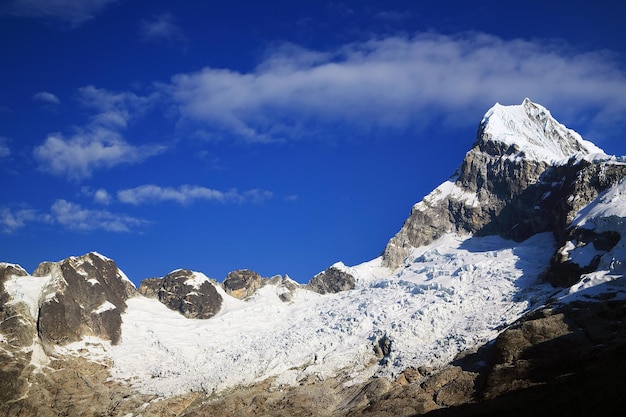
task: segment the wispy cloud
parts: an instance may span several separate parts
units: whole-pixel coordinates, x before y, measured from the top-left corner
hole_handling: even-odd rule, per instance
[[[59,133],[49,135],[43,144],[38,146],[34,150],[34,156],[40,163],[40,170],[75,181],[90,177],[95,170],[106,169],[122,164],[130,164],[140,162],[163,151],[163,147],[155,145],[151,146],[134,146],[125,141],[120,135],[113,131],[102,128],[93,128],[78,133],[68,138]]]
[[[119,0],[10,0],[5,4],[0,6],[0,12],[6,13],[16,17],[33,18],[49,20],[55,20],[69,23],[73,26],[77,26],[93,18],[108,5]]]
[[[91,125],[102,126],[118,129],[125,129],[130,121],[143,115],[152,108],[159,98],[157,92],[146,96],[141,96],[132,92],[114,92],[98,88],[91,85],[78,89],[78,99],[84,107],[95,112],[91,117]]]
[[[155,144],[137,146],[126,141],[121,134],[127,127],[130,121],[146,112],[156,99],[156,95],[143,97],[129,92],[115,93],[90,86],[79,89],[79,99],[84,106],[94,112],[86,126],[76,129],[75,133],[68,137],[60,133],[49,134],[44,143],[34,148],[34,155],[40,164],[40,170],[75,181],[90,177],[95,170],[108,169],[121,164],[131,164],[140,162],[164,151],[164,146]]]
[[[88,186],[81,186],[81,194],[90,198],[92,198],[93,202],[100,205],[108,205],[112,202],[113,198],[108,192],[107,190],[101,188],[96,190]]]
[[[9,234],[23,227],[28,223],[35,222],[43,222],[50,221],[50,218],[42,214],[38,211],[29,207],[19,207],[15,208],[5,207],[0,207],[0,227],[3,233],[7,233]]]
[[[33,100],[34,100],[43,104],[48,105],[58,105],[61,103],[58,97],[50,92],[43,91],[37,93],[33,95]]]
[[[69,230],[89,232],[88,231],[102,230],[110,232],[128,232],[132,229],[147,224],[147,221],[127,215],[111,212],[107,210],[96,210],[84,208],[81,205],[60,199],[55,201],[51,207],[51,213],[55,221],[62,226]]]
[[[496,102],[508,104],[519,103],[527,96],[572,118],[580,114],[593,114],[598,121],[608,120],[626,111],[626,75],[605,51],[579,52],[556,42],[533,42],[519,39],[507,40],[480,33],[466,33],[455,36],[420,34],[410,37],[393,36],[345,45],[333,51],[313,51],[291,46],[279,48],[272,53],[253,71],[248,73],[207,67],[198,72],[179,74],[173,77],[169,92],[177,105],[184,120],[198,122],[208,130],[228,132],[248,141],[268,141],[301,136],[318,123],[348,124],[353,128],[366,129],[384,127],[399,129],[419,127],[448,114],[451,122],[473,123],[476,114],[462,115],[464,110],[477,108],[486,109]]]
[[[10,155],[11,155],[11,151],[8,145],[9,139],[5,137],[1,136],[0,137],[0,158],[6,157]]]
[[[0,207],[0,230],[6,234],[10,234],[32,223],[56,225],[68,230],[83,232],[101,231],[112,232],[128,232],[147,225],[148,221],[127,215],[106,210],[85,208],[78,204],[67,201],[63,199],[57,199],[50,207],[47,212],[29,207]]]
[[[259,203],[272,197],[272,193],[268,191],[255,189],[242,192],[233,189],[226,192],[199,186],[188,185],[184,185],[177,187],[163,187],[155,185],[143,185],[131,189],[127,189],[118,191],[117,196],[118,200],[124,203],[135,205],[160,203],[161,202],[172,202],[185,205],[198,200],[213,201],[221,203],[241,203],[248,202]]]
[[[147,42],[163,42],[172,44],[173,43],[184,42],[186,38],[181,28],[177,25],[174,17],[169,12],[152,17],[151,19],[142,21],[140,27],[140,36],[142,41]]]

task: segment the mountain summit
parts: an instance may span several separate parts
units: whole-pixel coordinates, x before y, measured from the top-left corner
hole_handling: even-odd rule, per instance
[[[409,217],[378,258],[350,268],[339,261],[311,279],[308,285],[299,285],[286,276],[263,277],[251,270],[232,271],[221,283],[197,271],[178,269],[161,277],[145,279],[137,290],[113,261],[95,252],[57,262],[43,262],[31,275],[18,265],[0,262],[0,414],[14,416],[162,416],[242,415],[407,416],[435,411],[462,414],[468,407],[487,407],[492,414],[506,414],[526,403],[550,411],[567,400],[574,410],[589,403],[579,391],[570,398],[558,394],[581,386],[580,381],[590,379],[599,410],[622,400],[612,392],[621,385],[626,345],[626,240],[626,159],[610,156],[555,120],[544,107],[527,100],[517,106],[494,105],[480,122],[476,139],[454,175],[413,206]]]
[[[579,134],[561,124],[553,118],[548,110],[526,98],[520,105],[506,106],[495,104],[485,115],[480,124],[477,141],[474,147],[479,147],[486,152],[490,148],[489,144],[493,145],[492,151],[494,156],[500,155],[515,158],[521,158],[545,162],[552,165],[561,164],[572,157],[582,157],[605,158],[609,157],[603,151],[592,143],[583,139]]]
[[[621,178],[621,168],[614,170],[613,158],[575,132],[556,121],[544,107],[525,99],[521,105],[505,106],[497,104],[486,113],[479,126],[476,141],[453,176],[438,187],[413,207],[410,215],[397,235],[390,240],[383,253],[383,264],[392,269],[399,267],[412,248],[428,244],[449,232],[486,235],[495,234],[521,241],[536,233],[553,230],[556,226],[563,226],[563,215],[570,220],[572,212],[589,203],[601,191]],[[584,197],[568,208],[560,201],[554,201],[557,194],[566,199],[572,191],[569,187],[580,172],[591,165],[598,168],[594,179],[597,184],[591,185]],[[608,172],[610,179],[597,178]],[[560,205],[558,213],[554,213],[555,205]]]

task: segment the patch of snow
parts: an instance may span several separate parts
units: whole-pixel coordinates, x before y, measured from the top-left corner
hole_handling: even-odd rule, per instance
[[[33,342],[32,348],[31,359],[30,363],[38,369],[49,364],[50,360],[43,349],[39,340],[36,336]]]
[[[602,193],[590,204],[579,211],[574,218],[572,225],[582,228],[586,228],[602,232],[608,230],[626,230],[626,200],[626,179],[622,179],[622,181],[606,190]]]
[[[114,304],[109,301],[105,301],[105,302],[101,304],[98,308],[93,311],[93,313],[98,314],[100,314],[107,311],[115,309],[116,307]]]
[[[595,248],[593,244],[588,244],[577,246],[571,241],[568,241],[560,251],[561,254],[566,255],[568,260],[582,267],[586,267],[590,265],[595,257],[603,254],[604,252],[599,251]]]
[[[97,279],[93,278],[91,278],[86,281],[93,286],[93,285],[100,284],[100,283]]]
[[[111,345],[110,341],[101,339],[95,336],[83,336],[81,340],[79,341],[63,345],[54,345],[55,353],[57,355],[72,356],[80,356],[95,362],[102,363],[106,363],[110,362],[109,350],[111,349]]]
[[[100,258],[105,261],[111,261],[113,260],[95,251],[91,251],[90,254]]]
[[[415,204],[413,208],[415,210],[423,211],[437,202],[443,200],[448,197],[460,202],[463,202],[467,207],[480,207],[480,201],[476,193],[467,191],[455,184],[457,177],[454,177],[437,186],[433,191],[423,198],[423,200]]]
[[[122,270],[118,268],[118,276],[123,280],[131,284],[133,288],[135,285],[127,276]]]
[[[210,281],[208,277],[202,273],[193,271],[192,274],[184,283],[186,285],[192,286],[194,289],[198,290],[204,282]]]
[[[28,276],[14,276],[5,281],[4,285],[6,292],[11,296],[11,304],[22,302],[29,306],[31,317],[35,320],[37,320],[39,311],[40,300],[43,300],[49,294],[43,294],[43,290],[51,280],[52,276],[35,277],[27,275]]]

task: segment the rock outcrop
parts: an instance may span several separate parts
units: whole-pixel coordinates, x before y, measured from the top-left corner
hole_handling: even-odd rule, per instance
[[[39,309],[38,331],[43,343],[63,344],[80,340],[86,335],[93,335],[109,340],[114,344],[119,341],[121,334],[121,315],[127,307],[125,301],[137,292],[135,287],[118,268],[114,261],[93,252],[80,257],[72,257],[56,263],[41,263],[33,273],[33,277],[50,277],[49,290]]]
[[[264,279],[256,272],[246,269],[233,271],[228,273],[226,278],[223,282],[223,287],[227,294],[239,299],[244,299],[253,295],[256,291],[258,289],[265,285]]]
[[[335,293],[350,290],[355,288],[355,278],[349,273],[336,266],[331,266],[324,271],[314,276],[307,285],[307,288],[320,294]]]
[[[171,272],[162,278],[150,278],[142,281],[139,288],[139,292],[146,297],[155,298],[172,310],[179,312],[187,318],[200,319],[209,319],[219,312],[223,301],[222,297],[217,291],[214,283],[201,273],[184,269],[180,269]]]

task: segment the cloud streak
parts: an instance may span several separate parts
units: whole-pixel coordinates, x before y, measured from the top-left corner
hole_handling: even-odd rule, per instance
[[[33,95],[33,100],[34,100],[43,104],[50,105],[58,105],[61,103],[58,97],[50,92],[43,91],[37,93]]]
[[[407,129],[427,124],[447,113],[465,122],[459,114],[465,110],[478,107],[485,109],[497,102],[508,104],[517,103],[528,97],[547,106],[561,109],[562,113],[573,116],[591,111],[598,120],[608,120],[626,111],[626,76],[606,52],[576,52],[561,44],[520,40],[504,40],[494,36],[478,33],[466,33],[455,36],[420,34],[410,37],[389,37],[345,45],[333,51],[312,51],[286,44],[270,53],[255,70],[247,73],[207,67],[197,72],[174,75],[168,92],[176,104],[183,119],[201,124],[207,129],[228,131],[247,141],[268,141],[303,135],[310,126],[320,123],[345,124],[362,129],[381,128]]]
[[[14,208],[6,207],[0,207],[0,230],[6,234],[11,234],[29,224],[36,223],[54,225],[58,225],[68,230],[83,232],[101,231],[112,232],[129,232],[134,229],[147,225],[148,221],[124,214],[116,213],[106,210],[90,209],[63,199],[57,199],[50,207],[49,211],[43,211],[28,207],[20,207]]]
[[[173,16],[167,12],[161,15],[155,16],[151,19],[142,21],[140,27],[140,36],[142,41],[147,42],[164,42],[170,44],[180,42],[184,42],[186,38],[181,28],[177,25]]]
[[[0,11],[4,12],[16,17],[45,19],[48,20],[56,20],[69,23],[73,26],[77,26],[93,18],[108,5],[119,0],[10,0],[4,5],[0,7]]]
[[[117,196],[119,201],[132,205],[153,204],[164,202],[172,202],[184,205],[190,204],[198,200],[211,201],[222,203],[240,203],[249,202],[258,203],[272,198],[272,192],[255,189],[242,192],[233,189],[226,192],[199,186],[188,185],[184,185],[177,187],[163,187],[155,185],[143,185],[131,189],[127,189],[118,191]]]
[[[155,95],[143,97],[129,92],[115,93],[89,86],[79,89],[79,100],[85,108],[94,111],[86,126],[76,129],[76,133],[68,137],[60,133],[49,134],[44,143],[34,148],[33,155],[40,162],[39,169],[57,176],[65,177],[74,182],[91,177],[95,170],[109,169],[118,165],[139,163],[166,150],[164,146],[155,144],[136,146],[126,141],[121,134],[133,119],[137,118],[149,110],[159,96]]]
[[[55,134],[49,135],[43,144],[38,146],[34,150],[34,156],[40,163],[40,169],[53,175],[65,177],[73,181],[78,181],[91,176],[95,170],[108,169],[121,164],[131,164],[140,162],[163,151],[163,146],[134,146],[125,141],[120,135],[113,131],[101,127],[83,131],[67,139],[63,134]]]
[[[60,199],[54,202],[50,210],[53,217],[57,223],[67,229],[76,231],[87,232],[101,230],[109,232],[129,232],[134,228],[146,225],[147,221],[123,214],[114,213],[107,210],[96,210],[84,208],[81,205]]]
[[[11,155],[11,150],[9,146],[8,145],[9,139],[5,137],[1,136],[0,137],[0,158],[7,157]]]

